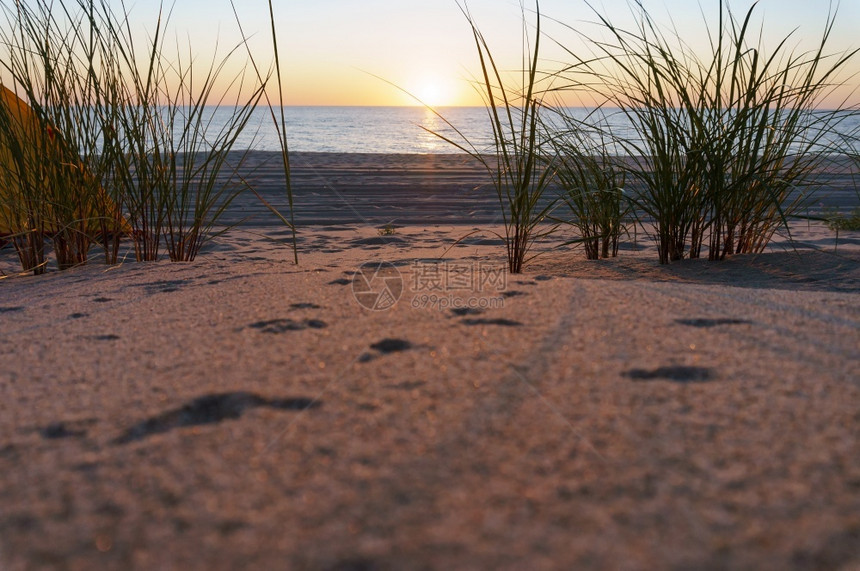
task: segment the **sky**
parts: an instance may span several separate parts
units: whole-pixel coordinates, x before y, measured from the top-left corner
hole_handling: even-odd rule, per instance
[[[454,0],[274,0],[275,19],[283,71],[286,102],[291,105],[413,105],[417,103],[412,94],[435,106],[482,104],[471,82],[480,70],[469,23]],[[211,57],[218,45],[222,56],[241,39],[229,0],[176,0],[170,28],[184,46],[189,43],[202,62]],[[808,50],[820,38],[827,19],[827,5],[809,0],[759,0],[752,22],[763,30],[766,46],[793,32],[789,45]],[[521,67],[523,17],[518,0],[469,0],[468,9],[490,45],[500,67],[513,70]],[[540,51],[548,68],[567,57],[554,41],[583,52],[576,30],[593,32],[594,13],[583,0],[543,0],[540,5],[547,37]],[[698,48],[705,47],[705,21],[713,28],[717,23],[719,0],[642,0],[646,8],[660,25],[674,27],[685,41]],[[236,0],[241,22],[257,61],[265,65],[272,61],[270,21],[267,0]],[[832,53],[860,47],[860,0],[842,0],[829,46]],[[595,7],[621,28],[633,22],[627,0],[593,0]],[[133,22],[143,30],[152,24],[159,8],[157,0],[127,0]],[[860,56],[843,76],[852,88],[860,83]],[[850,103],[860,103],[860,96],[845,88],[825,103],[835,104],[849,97]],[[247,64],[245,51],[232,56],[228,74],[237,73]],[[727,4],[740,19],[752,5],[752,0],[736,0]],[[527,18],[533,22],[533,2],[526,0]]]

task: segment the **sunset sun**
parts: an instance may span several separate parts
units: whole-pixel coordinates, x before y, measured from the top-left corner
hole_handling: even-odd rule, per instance
[[[426,77],[416,83],[413,93],[422,103],[433,107],[440,106],[447,106],[455,104],[455,90],[450,82],[437,77]]]

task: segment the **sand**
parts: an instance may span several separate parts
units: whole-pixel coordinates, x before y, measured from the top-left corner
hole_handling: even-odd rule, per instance
[[[230,569],[654,568],[858,569],[860,559],[860,235],[842,234],[835,248],[832,233],[815,224],[794,226],[795,248],[779,239],[765,255],[736,257],[719,264],[691,260],[661,268],[649,240],[638,234],[614,261],[586,262],[581,251],[550,249],[518,276],[504,274],[504,256],[492,225],[470,223],[464,207],[447,220],[400,222],[393,236],[379,236],[376,225],[332,221],[302,228],[300,266],[293,265],[283,229],[259,220],[220,237],[193,263],[124,263],[110,269],[98,263],[68,271],[0,280],[0,569]],[[399,202],[414,219],[420,193],[405,188]],[[387,305],[381,284],[400,297],[392,307],[373,311],[358,303]],[[368,295],[361,280],[382,262],[388,262]],[[485,230],[451,246],[478,225]],[[7,269],[11,252],[0,252]]]

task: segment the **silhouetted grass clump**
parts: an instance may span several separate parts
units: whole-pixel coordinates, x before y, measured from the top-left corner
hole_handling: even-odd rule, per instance
[[[576,87],[586,84],[608,105],[615,107],[633,127],[633,135],[614,139],[620,150],[634,159],[625,170],[638,188],[632,199],[636,212],[653,222],[660,262],[699,257],[706,245],[709,259],[717,260],[733,254],[761,252],[776,231],[807,202],[815,188],[814,176],[824,156],[834,151],[832,140],[838,126],[849,116],[840,110],[822,111],[817,107],[839,82],[838,75],[857,52],[833,55],[826,51],[836,15],[829,15],[817,48],[800,54],[789,48],[791,36],[784,37],[769,54],[751,26],[755,5],[739,19],[721,2],[717,27],[708,26],[709,52],[700,56],[677,34],[666,34],[638,1],[632,4],[636,25],[634,29],[619,29],[608,17],[597,13],[603,38],[586,38],[594,53],[585,58],[568,49],[573,61],[564,71]]]
[[[225,66],[245,44],[244,40],[221,57],[217,50],[209,63],[194,62],[190,45],[185,52],[170,37],[170,12],[160,7],[143,35],[124,2],[77,0],[67,3],[32,0],[2,6],[5,21],[0,26],[4,73],[12,79],[8,88],[30,107],[26,110],[12,94],[0,106],[0,145],[3,155],[0,177],[6,189],[0,197],[0,225],[17,249],[24,270],[44,272],[47,242],[51,243],[60,270],[86,262],[93,242],[101,242],[108,264],[117,261],[121,236],[130,236],[137,260],[156,260],[163,246],[172,261],[193,261],[205,242],[217,234],[215,223],[245,185],[236,172],[248,152],[234,152],[235,144],[264,93],[268,75],[245,76],[243,70],[228,78]],[[213,109],[226,109],[226,91],[239,94],[226,122],[216,123]]]
[[[544,221],[570,224],[579,231],[579,239],[589,260],[617,254],[624,219],[633,218],[647,232],[653,232],[660,263],[705,255],[716,261],[735,254],[762,252],[777,230],[809,204],[820,184],[820,173],[832,154],[846,152],[838,142],[840,127],[857,114],[843,105],[829,112],[819,108],[822,101],[844,83],[839,76],[858,51],[832,55],[827,49],[836,18],[829,13],[823,31],[813,50],[801,52],[791,48],[792,34],[781,39],[769,53],[763,43],[764,31],[754,32],[754,5],[739,19],[720,1],[716,26],[706,24],[708,49],[700,54],[677,32],[665,33],[639,1],[631,2],[635,26],[624,30],[596,11],[598,32],[592,35],[577,33],[578,40],[584,40],[586,53],[566,48],[570,63],[553,69],[538,58],[542,36],[540,8],[536,1],[533,39],[525,44],[521,83],[511,87],[467,8],[462,8],[475,39],[482,75],[476,82],[483,96],[496,144],[487,154],[463,141],[438,136],[478,159],[487,169],[500,200],[510,272],[520,272],[534,241],[558,228]],[[585,92],[600,105],[586,120],[575,119],[564,104],[546,105],[548,93]],[[608,128],[607,110],[615,109],[612,122],[625,122],[633,129],[616,133]],[[541,200],[553,183],[561,189],[561,202]],[[530,37],[523,5],[524,38]],[[556,206],[567,204],[567,215]],[[549,109],[553,120],[543,121]]]
[[[44,272],[46,240],[50,237],[59,268],[63,269],[85,262],[97,229],[107,225],[107,220],[118,215],[104,199],[100,180],[108,167],[100,150],[102,128],[92,101],[100,100],[103,77],[99,71],[102,45],[86,31],[94,9],[73,11],[73,7],[37,1],[2,7],[6,24],[0,27],[0,41],[5,49],[1,62],[7,75],[13,77],[13,84],[4,88],[3,103],[0,107],[0,139],[6,158],[2,165],[4,181],[5,225],[12,235],[24,269]],[[13,89],[22,97],[19,101],[13,93]]]
[[[553,232],[555,225],[545,226],[553,207],[552,201],[548,204],[543,198],[553,178],[554,162],[543,160],[549,152],[549,147],[541,127],[541,113],[543,106],[543,92],[540,88],[539,56],[541,41],[541,19],[539,3],[535,1],[535,30],[530,34],[523,4],[523,64],[518,85],[512,86],[503,79],[504,71],[498,67],[489,45],[467,7],[460,7],[470,26],[481,68],[481,76],[476,83],[476,88],[483,99],[492,129],[494,147],[490,150],[478,148],[444,117],[436,113],[461,139],[457,140],[437,132],[432,133],[475,158],[487,171],[498,198],[503,221],[508,270],[513,274],[521,273],[536,240]]]
[[[612,154],[608,128],[605,123],[598,121],[595,125],[576,119],[563,107],[556,110],[562,126],[549,126],[556,166],[556,179],[562,192],[561,201],[568,206],[570,218],[563,218],[561,213],[555,214],[559,220],[577,229],[587,258],[593,260],[617,256],[620,237],[625,231],[625,220],[630,211],[630,203],[623,194],[626,178],[626,174],[620,158]],[[589,114],[589,120],[594,121],[598,113]]]

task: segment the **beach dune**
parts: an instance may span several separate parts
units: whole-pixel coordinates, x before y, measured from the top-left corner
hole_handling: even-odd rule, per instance
[[[794,247],[780,238],[760,256],[738,256],[717,264],[695,259],[660,267],[652,243],[640,233],[625,239],[619,259],[587,262],[581,252],[546,241],[523,275],[507,275],[494,194],[476,190],[484,176],[463,157],[299,156],[295,160],[300,264],[292,265],[288,231],[261,207],[239,202],[230,216],[252,218],[209,244],[195,263],[94,263],[68,271],[0,280],[0,568],[64,568],[295,568],[322,569],[529,568],[675,568],[852,569],[860,565],[860,246],[856,233],[835,237],[820,224],[793,225]],[[272,166],[255,171],[272,197],[283,184]],[[391,221],[395,233],[382,237],[376,227]]]

